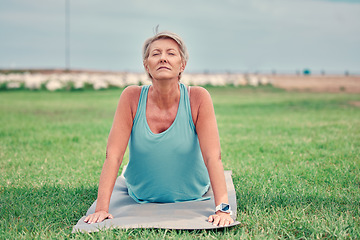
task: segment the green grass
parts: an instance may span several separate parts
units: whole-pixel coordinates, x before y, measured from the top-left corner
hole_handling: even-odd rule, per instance
[[[286,92],[269,87],[251,88],[240,88],[228,87],[214,88],[208,87],[214,102],[221,140],[224,168],[233,170],[233,179],[237,193],[239,226],[221,231],[177,231],[137,229],[133,230],[111,230],[88,234],[71,234],[72,228],[96,198],[98,181],[105,155],[106,144],[114,113],[121,90],[67,92],[23,91],[0,92],[0,239],[30,239],[34,238],[57,239],[69,238],[82,239],[162,239],[192,239],[196,238],[217,239],[245,238],[266,239],[286,238],[295,239],[355,239],[360,237],[360,108],[350,105],[349,101],[360,101],[360,95],[345,94]]]

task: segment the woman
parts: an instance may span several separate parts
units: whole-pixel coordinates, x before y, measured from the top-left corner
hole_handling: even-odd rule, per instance
[[[188,55],[186,48],[182,40],[178,35],[168,32],[161,32],[146,41],[143,50],[143,65],[152,82],[151,86],[128,86],[121,95],[115,115],[112,128],[109,135],[105,160],[100,178],[97,202],[95,213],[86,217],[84,221],[88,223],[95,223],[114,217],[108,212],[110,199],[119,168],[122,162],[125,151],[128,143],[130,150],[129,164],[124,174],[129,195],[137,202],[141,203],[152,202],[174,202],[207,200],[201,197],[208,189],[211,181],[216,206],[214,215],[209,216],[208,221],[217,226],[226,226],[234,222],[231,217],[223,168],[221,160],[219,137],[215,115],[210,94],[202,87],[186,87],[179,81],[187,63]]]

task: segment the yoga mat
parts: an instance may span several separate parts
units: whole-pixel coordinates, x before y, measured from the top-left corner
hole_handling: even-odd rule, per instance
[[[123,174],[117,178],[110,201],[109,212],[113,215],[114,219],[107,219],[102,222],[90,224],[84,222],[85,216],[81,218],[73,228],[73,232],[94,232],[102,229],[115,228],[122,228],[126,229],[133,228],[152,228],[186,230],[224,228],[213,225],[207,221],[208,217],[214,213],[215,206],[211,187],[204,197],[211,196],[210,200],[190,202],[170,203],[148,203],[140,204],[135,202],[128,194]],[[225,171],[225,176],[229,200],[233,213],[232,218],[236,221],[236,196],[234,187],[231,176],[231,171]],[[95,212],[96,200],[87,211],[86,216]],[[241,224],[235,221],[234,223],[225,227],[229,227]]]

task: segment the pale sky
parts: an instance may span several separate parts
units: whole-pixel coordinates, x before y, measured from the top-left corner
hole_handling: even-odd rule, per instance
[[[328,73],[335,72],[342,73],[346,70],[352,73],[360,74],[360,0],[335,1],[325,0],[191,0],[174,1],[154,0],[149,1],[131,0],[70,0],[70,69],[86,69],[118,71],[143,71],[141,55],[141,48],[145,39],[153,35],[155,27],[159,24],[159,31],[168,30],[179,34],[186,42],[190,56],[186,72],[218,71],[245,72],[269,72],[273,70],[280,72],[293,72],[307,68],[319,72],[323,70]],[[50,1],[46,0],[0,0],[0,68],[65,68],[65,0]]]

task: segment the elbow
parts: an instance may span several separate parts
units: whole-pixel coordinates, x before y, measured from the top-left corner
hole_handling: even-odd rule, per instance
[[[204,156],[204,162],[207,168],[208,167],[212,165],[215,165],[222,164],[221,152],[219,152],[219,153],[215,155],[215,154],[211,156]]]
[[[110,162],[114,164],[117,164],[119,166],[121,165],[123,158],[123,157],[125,153],[124,152],[120,152],[114,151],[116,152],[109,151],[109,149],[107,149],[106,152],[106,157],[105,161]]]

